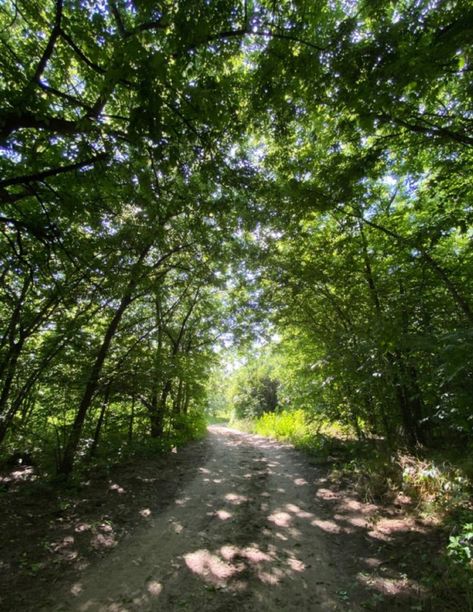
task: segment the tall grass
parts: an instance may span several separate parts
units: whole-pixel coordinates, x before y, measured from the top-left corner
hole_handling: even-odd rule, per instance
[[[353,438],[342,427],[335,423],[322,422],[315,420],[302,409],[292,411],[288,410],[271,413],[265,413],[256,419],[238,419],[232,418],[229,425],[245,431],[291,443],[296,447],[312,453],[327,455],[343,441],[347,441]]]
[[[309,447],[314,440],[317,434],[316,428],[308,421],[305,413],[301,410],[297,410],[293,412],[285,411],[278,413],[265,413],[254,422],[254,432],[263,436],[270,436],[279,440],[288,441],[296,446],[303,447]]]

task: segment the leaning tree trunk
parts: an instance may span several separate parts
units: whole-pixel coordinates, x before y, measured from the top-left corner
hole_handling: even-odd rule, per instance
[[[124,295],[107,328],[105,334],[89,375],[85,390],[64,450],[63,456],[58,469],[58,474],[67,477],[71,472],[73,468],[75,457],[79,444],[83,426],[94,396],[98,388],[100,375],[114,336],[116,333],[122,318],[126,310],[133,300],[133,294],[139,280],[139,269],[142,263],[150,249],[152,245],[146,245],[132,268],[129,281]]]
[[[88,381],[73,424],[58,470],[59,474],[67,477],[72,471],[76,454],[85,420],[93,399],[98,387],[100,374],[111,344],[113,338],[117,330],[124,313],[132,300],[132,295],[129,293],[123,297],[119,306],[109,324],[89,375]]]

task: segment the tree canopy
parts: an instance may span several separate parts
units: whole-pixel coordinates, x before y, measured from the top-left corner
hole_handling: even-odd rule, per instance
[[[351,424],[359,435],[382,435],[392,444],[434,444],[453,437],[471,440],[473,285],[472,245],[473,145],[472,89],[473,9],[468,1],[298,0],[279,2],[108,0],[7,0],[0,8],[0,381],[0,442],[6,448],[29,447],[67,476],[79,458],[86,459],[110,438],[126,446],[150,436],[159,444],[173,444],[180,431],[192,429],[206,403],[206,382],[225,345],[268,342],[276,333],[280,381],[256,364],[254,385],[239,396],[250,411],[276,407],[276,394],[284,404]]]

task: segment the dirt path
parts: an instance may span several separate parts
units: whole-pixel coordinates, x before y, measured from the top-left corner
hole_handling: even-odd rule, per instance
[[[7,520],[0,564],[0,609],[20,611],[79,612],[171,611],[238,612],[248,611],[313,612],[329,610],[403,610],[455,610],[443,598],[440,607],[430,599],[431,578],[435,577],[438,540],[435,530],[395,505],[376,505],[359,499],[349,487],[330,478],[327,469],[312,465],[309,458],[286,444],[212,425],[207,439],[192,444],[166,457],[118,466],[107,478],[84,483],[63,511],[56,501],[13,488],[3,502]]]
[[[346,609],[338,594],[349,589],[349,577],[340,572],[327,552],[327,539],[318,524],[324,520],[317,515],[317,498],[313,498],[309,484],[304,475],[298,454],[276,442],[213,425],[209,431],[211,450],[205,464],[198,468],[198,476],[183,489],[173,504],[146,528],[142,528],[107,557],[84,572],[80,581],[73,585],[55,610],[105,611],[186,610],[226,611],[237,610],[329,610]],[[350,610],[359,609],[351,603]]]

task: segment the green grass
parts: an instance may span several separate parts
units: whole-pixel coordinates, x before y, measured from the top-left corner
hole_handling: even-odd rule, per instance
[[[415,455],[403,449],[392,450],[380,439],[358,440],[338,424],[316,423],[301,410],[265,414],[254,420],[232,420],[230,425],[245,431],[287,442],[308,453],[318,463],[330,464],[331,476],[336,480],[347,479],[365,501],[380,503],[390,503],[401,492],[411,499],[410,512],[420,517],[435,518],[442,527],[445,534],[445,545],[441,561],[445,567],[442,584],[434,584],[433,591],[441,598],[455,594],[455,601],[461,601],[462,609],[473,612],[473,513],[472,490],[473,463],[468,452],[454,454],[450,451],[441,450],[431,451],[424,449]]]
[[[245,431],[287,442],[313,455],[321,456],[328,456],[340,450],[341,446],[346,447],[353,438],[349,433],[337,424],[320,423],[310,418],[302,409],[292,411],[286,410],[280,412],[266,413],[255,419],[231,419],[231,426]]]

